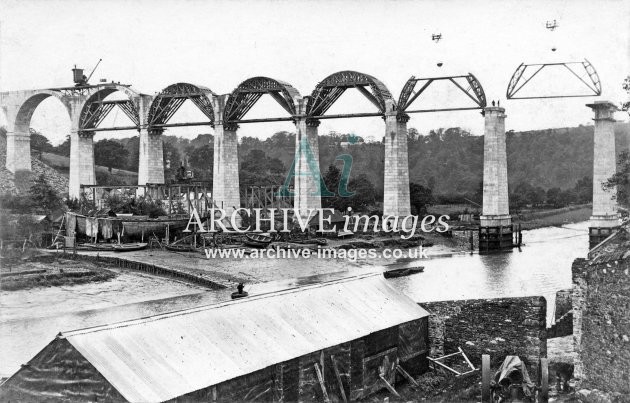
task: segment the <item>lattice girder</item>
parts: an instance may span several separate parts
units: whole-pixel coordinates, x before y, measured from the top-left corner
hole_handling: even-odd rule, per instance
[[[174,115],[179,110],[186,100],[191,100],[204,115],[209,119],[212,124],[214,123],[214,111],[210,97],[215,94],[208,88],[187,83],[177,83],[167,87],[160,92],[153,101],[149,110],[148,122],[149,126],[160,125],[165,125]]]
[[[587,59],[582,62],[568,62],[529,64],[521,63],[517,68],[510,79],[506,93],[507,99],[534,99],[557,98],[583,97],[600,96],[602,91],[601,84],[597,71]],[[546,68],[552,66],[563,66],[574,76],[588,88],[588,93],[580,94],[542,95],[530,96],[517,96],[517,93],[524,87],[539,73]],[[575,66],[580,66],[584,71],[588,77],[589,83],[574,70]]]
[[[137,107],[132,100],[128,99],[122,100],[103,100],[109,95],[120,90],[117,88],[106,88],[96,92],[87,100],[82,109],[79,124],[79,131],[88,131],[97,128],[117,105],[134,124],[139,127],[140,121]]]
[[[285,82],[265,77],[253,77],[242,82],[230,95],[226,103],[223,118],[225,122],[238,121],[242,119],[263,95],[268,94],[277,102],[292,116],[297,114],[295,99],[300,97],[299,92],[292,86]]]
[[[395,104],[392,95],[384,84],[377,79],[369,75],[353,71],[343,71],[332,74],[318,84],[308,99],[307,106],[307,116],[323,116],[326,112],[348,88],[357,88],[370,102],[374,104],[381,113],[386,113],[386,100],[390,100]]]
[[[433,109],[429,111],[452,110],[459,110],[482,109],[486,106],[486,100],[485,93],[482,86],[473,74],[469,73],[467,75],[457,76],[451,76],[427,78],[416,78],[413,76],[407,81],[402,90],[399,98],[398,105],[400,111],[407,111],[413,102],[420,97],[431,84],[438,81],[447,81],[451,83],[475,103],[476,107],[472,107]],[[420,84],[418,89],[416,90],[417,84]]]

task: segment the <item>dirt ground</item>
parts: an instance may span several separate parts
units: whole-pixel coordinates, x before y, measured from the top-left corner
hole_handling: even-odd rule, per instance
[[[108,269],[108,265],[104,263],[95,263],[50,256],[39,256],[27,261],[10,262],[8,265],[4,261],[0,270],[2,277],[0,284],[0,290],[10,291],[38,287],[46,287],[79,284],[91,282],[105,281],[115,277],[116,273]]]

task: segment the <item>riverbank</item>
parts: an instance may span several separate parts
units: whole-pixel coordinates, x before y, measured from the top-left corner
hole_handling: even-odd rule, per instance
[[[557,227],[568,224],[586,221],[589,219],[592,213],[592,207],[590,204],[582,205],[570,206],[557,209],[549,209],[529,211],[513,215],[513,219],[515,223],[520,223],[522,230],[528,230],[549,227]]]
[[[102,282],[110,280],[118,275],[112,270],[113,266],[104,262],[87,262],[53,256],[39,256],[29,260],[3,265],[0,271],[1,280],[0,285],[0,290],[9,291],[24,290],[39,287],[69,286],[96,282]]]

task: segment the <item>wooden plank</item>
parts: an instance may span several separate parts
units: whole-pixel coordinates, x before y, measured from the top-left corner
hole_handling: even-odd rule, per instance
[[[414,387],[418,387],[419,385],[413,377],[402,368],[402,366],[398,365],[396,367],[397,371],[411,383]]]
[[[474,366],[463,351],[459,346],[458,348],[459,352],[460,352],[472,370],[475,370],[475,368]]]
[[[548,402],[549,396],[549,387],[548,380],[549,376],[548,365],[548,358],[540,358],[540,372],[541,376],[540,383],[541,387],[540,396],[540,401],[544,403]]]
[[[483,403],[487,403],[491,401],[490,385],[491,379],[490,356],[486,354],[482,354],[482,398],[481,400]]]
[[[459,376],[461,373],[443,364],[435,359],[433,359],[429,357],[426,358],[430,360],[430,361],[441,366],[442,367],[454,373]]]
[[[458,352],[453,353],[442,356],[434,359],[435,360],[441,360],[445,358],[446,358],[460,354],[459,350]]]
[[[324,400],[325,403],[329,403],[331,402],[328,396],[326,388],[324,384],[323,377],[320,369],[318,364],[314,362],[314,367],[316,372],[319,383],[321,387]]]
[[[387,389],[393,394],[397,397],[399,398],[401,397],[391,384],[386,380],[382,374],[379,374],[380,379],[383,381]]]
[[[334,371],[339,387],[343,401],[347,403],[347,397],[346,397],[344,388],[340,373],[338,368],[336,359],[335,359],[334,355],[331,355],[331,359]]]

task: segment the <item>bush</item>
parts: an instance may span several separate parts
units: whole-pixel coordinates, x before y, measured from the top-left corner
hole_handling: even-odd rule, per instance
[[[116,213],[128,213],[136,215],[146,215],[152,218],[165,215],[167,214],[163,207],[162,202],[143,197],[135,197],[115,195],[111,195],[105,198],[105,205]]]

